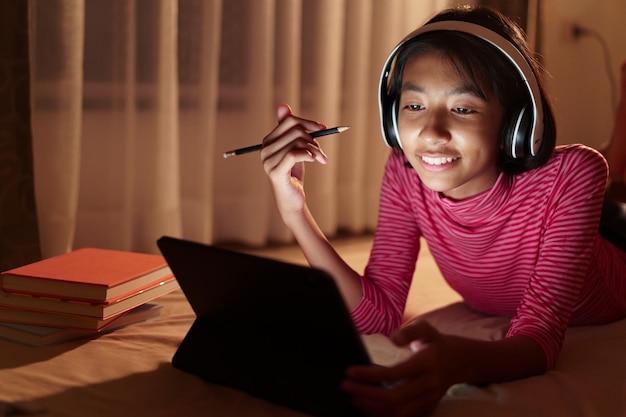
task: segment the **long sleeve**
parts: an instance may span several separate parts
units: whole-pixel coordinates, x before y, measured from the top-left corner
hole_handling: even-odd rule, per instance
[[[512,320],[508,335],[528,335],[542,346],[548,360],[548,368],[552,367],[561,348],[566,328],[571,319],[574,308],[581,296],[581,292],[597,241],[599,219],[607,176],[607,165],[600,156],[591,152],[571,152],[570,158],[563,158],[559,168],[559,180],[552,183],[553,188],[544,211],[540,213],[544,218],[537,261],[516,314]]]
[[[386,165],[381,190],[378,223],[370,256],[362,281],[364,295],[360,304],[353,310],[352,315],[359,330],[364,333],[380,333],[389,334],[400,326],[409,289],[412,280],[419,248],[421,232],[415,219],[411,203],[405,191],[406,183],[406,176],[418,176],[412,168],[405,166],[406,161],[401,153],[393,152]]]

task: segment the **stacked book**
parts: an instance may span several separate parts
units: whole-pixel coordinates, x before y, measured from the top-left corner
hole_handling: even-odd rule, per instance
[[[42,345],[103,332],[156,317],[160,314],[160,305],[153,303],[155,299],[178,288],[178,284],[163,257],[158,255],[93,248],[83,248],[61,255],[49,258],[0,273],[0,337],[32,345]]]

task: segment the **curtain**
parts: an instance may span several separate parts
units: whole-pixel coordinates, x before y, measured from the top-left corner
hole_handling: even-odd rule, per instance
[[[375,228],[381,175],[388,151],[382,141],[378,119],[377,90],[381,67],[389,51],[401,38],[449,3],[442,0],[29,0],[30,20],[31,95],[35,185],[42,252],[45,257],[88,246],[156,253],[155,239],[165,234],[207,243],[239,242],[255,246],[292,240],[276,213],[269,184],[256,153],[223,159],[223,151],[259,143],[276,123],[275,108],[280,103],[289,103],[296,113],[329,125],[351,125],[351,130],[319,140],[330,159],[329,165],[307,164],[305,187],[309,205],[324,232],[331,237],[341,232],[362,233]]]
[[[34,193],[33,162],[31,139],[29,93],[28,19],[28,8],[25,2],[18,0],[7,0],[0,3],[0,272],[40,259],[40,251]]]

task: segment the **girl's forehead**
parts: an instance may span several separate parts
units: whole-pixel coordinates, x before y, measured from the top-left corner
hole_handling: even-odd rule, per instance
[[[491,89],[489,84],[477,69],[471,67],[469,63],[456,54],[448,53],[442,50],[431,51],[416,53],[408,57],[406,63],[404,70],[415,65],[431,63],[438,66],[437,71],[441,72],[439,75],[456,79],[463,88],[486,100],[492,95]],[[405,82],[403,73],[403,84]]]
[[[421,65],[430,65],[437,66],[439,71],[445,71],[445,76],[458,76],[459,74],[458,66],[452,57],[442,52],[432,52],[426,52],[414,54],[408,57],[405,68]]]

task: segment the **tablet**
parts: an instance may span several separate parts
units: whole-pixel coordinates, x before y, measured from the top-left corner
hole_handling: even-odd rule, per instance
[[[157,241],[158,247],[165,258],[197,317],[172,358],[172,364],[175,368],[195,375],[209,382],[234,388],[271,402],[317,416],[333,416],[360,415],[350,404],[348,396],[339,388],[347,367],[354,364],[370,364],[370,358],[332,276],[321,270],[171,237],[165,236]]]

